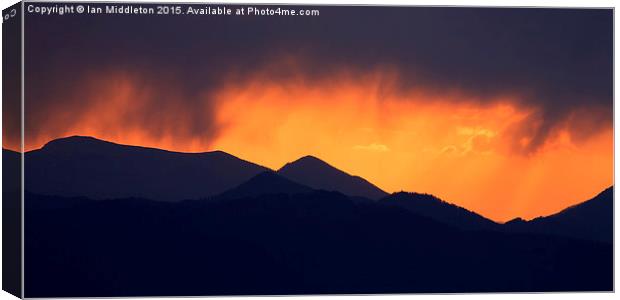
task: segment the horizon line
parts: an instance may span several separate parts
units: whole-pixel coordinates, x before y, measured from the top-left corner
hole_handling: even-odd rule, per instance
[[[599,191],[593,196],[587,199],[561,209],[553,213],[546,215],[541,215],[531,218],[524,218],[520,216],[513,217],[505,221],[498,221],[481,213],[441,198],[432,193],[408,191],[401,188],[399,191],[387,191],[363,177],[346,172],[315,155],[309,154],[304,155],[292,161],[287,162],[278,169],[273,169],[256,162],[250,161],[223,150],[214,150],[198,152],[187,152],[170,150],[162,148],[118,143],[92,136],[76,134],[57,138],[49,140],[39,148],[21,152],[6,148],[3,144],[2,149],[25,155],[32,152],[42,150],[51,143],[55,141],[76,138],[83,138],[95,140],[101,142],[120,146],[153,150],[179,154],[197,154],[222,153],[229,155],[237,159],[268,169],[269,171],[276,172],[285,166],[307,157],[311,157],[315,158],[337,170],[342,172],[350,176],[355,176],[361,178],[370,184],[385,192],[388,196],[400,193],[420,194],[432,196],[444,202],[464,209],[468,211],[479,215],[486,219],[499,224],[504,224],[515,220],[519,220],[531,221],[539,218],[552,216],[591,200],[608,189],[614,187],[615,182]]]

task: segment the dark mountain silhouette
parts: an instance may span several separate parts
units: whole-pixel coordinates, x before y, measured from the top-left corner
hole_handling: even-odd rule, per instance
[[[198,153],[182,153],[142,147],[122,145],[104,141],[89,137],[74,136],[55,140],[48,143],[43,148],[26,153],[25,166],[25,189],[33,193],[74,197],[81,196],[97,199],[128,197],[142,197],[155,200],[174,201],[186,199],[196,199],[219,194],[244,182],[256,175],[269,169],[243,160],[221,151]]]
[[[269,194],[216,201],[194,201],[165,202],[134,198],[95,201],[26,194],[26,203],[66,203],[62,206],[27,206],[25,221],[25,297],[32,297],[252,295],[295,294],[341,294],[439,292],[532,292],[555,291],[611,291],[613,287],[613,248],[611,244],[529,233],[512,233],[497,231],[463,231],[400,207],[378,202],[357,203],[339,192],[313,191],[300,194]]]
[[[352,176],[340,170],[313,156],[306,156],[287,164],[277,171],[277,173],[294,181],[315,189],[330,191],[337,191],[350,196],[357,196],[377,200],[387,195],[387,193],[383,191],[368,181],[358,176]]]
[[[409,193],[397,193],[384,197],[385,193],[363,179],[344,173],[313,157],[305,157],[275,172],[219,151],[193,154],[114,144],[87,137],[73,137],[50,142],[41,149],[26,153],[25,232],[25,297],[94,297],[236,295],[401,293],[592,291],[613,291],[613,244],[609,242],[613,228],[613,187],[593,199],[549,217],[528,221],[519,220],[499,225],[472,212],[429,195]],[[16,156],[7,151],[2,157],[13,162]]]
[[[489,220],[474,212],[450,203],[444,201],[432,195],[415,193],[399,192],[388,196],[382,199],[381,203],[388,205],[401,207],[415,214],[431,218],[438,221],[461,229],[472,230],[485,230],[498,229],[500,225],[493,221]]]
[[[262,195],[277,194],[298,194],[312,191],[312,189],[285,178],[272,171],[266,171],[251,178],[251,179],[232,189],[223,193],[220,197],[227,198],[231,198],[254,197]]]
[[[520,226],[527,223],[527,221],[522,218],[518,217],[504,223],[505,226]]]
[[[549,216],[536,218],[530,221],[526,221],[521,219],[516,219],[504,224],[504,229],[515,232],[523,232],[540,233],[558,235],[575,238],[599,241],[613,244],[613,187],[609,187],[592,199],[565,209],[555,214]]]

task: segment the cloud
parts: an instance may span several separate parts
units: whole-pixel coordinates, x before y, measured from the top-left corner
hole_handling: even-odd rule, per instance
[[[352,148],[355,150],[363,151],[376,152],[386,152],[390,151],[389,147],[383,144],[371,143],[373,144],[365,145],[356,145]]]
[[[152,96],[144,105],[144,115],[131,114],[132,122],[142,121],[151,133],[162,137],[165,131],[176,131],[171,123],[162,120],[176,113],[179,121],[189,123],[187,134],[206,140],[214,138],[220,132],[208,110],[189,109],[197,106],[211,107],[209,95],[221,86],[250,80],[258,74],[271,82],[295,79],[305,85],[319,86],[339,73],[361,76],[384,73],[377,95],[404,94],[420,89],[436,95],[459,94],[464,97],[444,97],[450,101],[467,101],[485,105],[505,95],[512,97],[517,105],[530,108],[537,112],[529,116],[530,129],[514,132],[529,142],[521,150],[526,153],[535,151],[557,132],[558,127],[575,120],[575,112],[580,111],[580,119],[594,119],[586,127],[572,127],[573,136],[585,139],[612,124],[613,84],[613,10],[472,8],[320,7],[322,16],[314,18],[200,18],[186,16],[164,19],[157,16],[91,18],[84,15],[40,16],[26,22],[26,95],[28,104],[26,135],[35,135],[40,128],[55,125],[44,122],[60,107],[78,112],[94,97],[84,93],[85,80],[120,71],[133,74],[140,89],[151,90]]]
[[[51,88],[43,95],[39,91],[31,90],[27,101],[28,113],[25,121],[27,150],[40,147],[51,139],[73,135],[87,135],[121,143],[133,144],[192,152],[207,150],[219,131],[218,124],[213,122],[214,107],[209,94],[190,93],[182,88],[182,84],[173,78],[160,75],[150,76],[141,72],[132,72],[120,70],[101,70],[86,75],[78,81],[63,83]],[[58,105],[51,105],[43,108],[36,106],[41,98]]]

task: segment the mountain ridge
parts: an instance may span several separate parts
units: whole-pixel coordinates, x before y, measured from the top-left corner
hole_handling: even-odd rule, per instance
[[[613,243],[613,207],[614,203],[613,194],[614,187],[612,186],[607,188],[590,199],[568,207],[556,213],[546,216],[538,217],[528,221],[518,218],[512,220],[503,224],[505,230],[513,232],[519,232],[551,234],[556,235],[574,238],[591,240],[609,243]]]
[[[145,147],[118,144],[90,137],[73,136],[51,141],[39,149],[30,151],[25,154],[25,170],[29,175],[25,177],[25,188],[31,192],[42,194],[64,196],[84,196],[95,199],[138,197],[164,201],[176,201],[201,198],[219,194],[244,182],[253,176],[269,169],[254,163],[244,160],[222,151],[195,153],[185,153]]]
[[[84,150],[83,146],[87,144],[108,147],[117,147],[146,150],[149,151],[177,154],[197,155],[206,154],[223,154],[234,157],[241,160],[248,161],[221,150],[217,150],[196,152],[187,152],[170,150],[154,147],[142,146],[118,143],[105,140],[90,136],[74,135],[51,140],[44,144],[41,148],[28,151],[26,153],[33,152],[39,150],[67,150],[67,146],[78,147]]]
[[[401,208],[375,202],[356,204],[339,192],[314,191],[309,193],[286,195],[281,194],[214,201],[194,200],[174,203],[141,199],[118,199],[106,201],[92,201],[26,194],[26,203],[62,203],[62,206],[26,207],[26,252],[34,263],[26,265],[25,279],[29,289],[28,297],[47,296],[79,296],[94,290],[101,291],[101,296],[121,296],[153,294],[159,295],[202,294],[250,294],[357,293],[504,292],[607,291],[613,290],[613,245],[530,233],[515,234],[498,231],[463,231]],[[103,278],[119,279],[117,284],[110,285],[108,280],[90,280],[93,273]],[[163,260],[161,266],[151,268],[153,262]]]
[[[392,194],[379,201],[387,205],[401,207],[411,212],[422,216],[429,217],[441,222],[458,228],[470,230],[491,230],[499,228],[499,224],[477,213],[429,194],[415,193],[401,191]]]
[[[386,198],[399,197],[397,193],[388,194],[362,177],[351,175],[312,155],[307,155],[286,164],[276,171],[237,157],[224,151],[218,150],[203,152],[179,152],[156,148],[121,144],[86,136],[75,135],[50,141],[40,148],[26,152],[25,168],[30,175],[26,177],[26,189],[41,194],[75,197],[84,196],[95,199],[127,197],[142,197],[155,200],[178,201],[185,199],[199,199],[219,195],[240,185],[262,172],[272,172],[289,180],[312,189],[340,192],[354,198],[382,201]],[[158,178],[163,178],[168,191],[162,195],[161,188],[155,188],[156,192],[147,192],[137,193],[129,187],[119,193],[89,193],[80,188],[83,182],[94,174],[79,172],[76,167],[103,158],[108,163],[97,166],[90,166],[86,171],[97,171],[102,168],[108,176],[116,173],[106,169],[111,166],[120,167],[133,167],[128,172],[133,175],[124,177],[131,181],[142,176],[135,175],[135,170],[140,169],[123,157],[123,152],[133,152],[132,160],[146,160],[162,157],[170,161],[163,164],[164,174]],[[191,180],[194,184],[170,184],[169,180],[186,175],[171,171],[180,164],[187,168],[191,159],[208,161],[213,160],[229,161],[225,165],[249,170],[241,171],[242,175],[237,178],[222,179],[219,172],[203,172],[214,164],[197,163],[201,168],[189,168],[191,177],[205,177],[207,182],[211,180],[217,183],[215,188],[208,188],[209,184],[201,181]],[[481,223],[495,222],[475,212],[438,198],[431,196],[456,211],[462,209],[464,214],[469,213],[475,219],[485,219]],[[532,224],[536,220],[552,216],[587,202],[587,200],[551,215],[540,217],[527,221],[516,218],[503,224],[505,228],[521,226],[514,223],[523,223]],[[66,172],[63,177],[54,172],[69,160],[71,172]],[[43,166],[37,166],[44,155],[50,155],[54,161],[46,161]],[[192,192],[177,194],[180,188],[196,189],[197,186],[203,188]],[[143,172],[142,177],[153,178],[153,173],[159,173],[151,168],[150,172]],[[415,198],[423,197],[427,194],[407,193]],[[59,189],[63,184],[70,187],[68,193]],[[153,184],[141,182],[142,188]],[[125,163],[115,161],[120,156]],[[102,187],[90,181],[91,186]],[[144,165],[150,166],[152,161]]]

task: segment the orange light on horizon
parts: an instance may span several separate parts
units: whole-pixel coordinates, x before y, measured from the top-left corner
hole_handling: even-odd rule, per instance
[[[218,97],[217,119],[223,129],[213,146],[252,161],[256,161],[274,169],[305,155],[314,155],[349,173],[363,177],[389,192],[404,190],[429,193],[498,221],[506,221],[518,216],[528,219],[554,213],[566,207],[588,199],[613,183],[613,133],[611,128],[595,135],[578,145],[574,144],[567,129],[556,130],[545,143],[533,152],[528,152],[528,133],[536,115],[535,109],[517,106],[513,95],[480,102],[455,92],[448,92],[443,95],[417,90],[406,93],[390,93],[385,88],[386,80],[378,75],[357,81],[346,76],[321,86],[307,85],[300,81],[272,82],[260,78],[242,85],[232,85],[222,89]]]
[[[85,88],[84,93],[91,95],[89,104],[77,111],[57,109],[37,133],[26,137],[26,150],[37,149],[50,140],[71,135],[87,135],[114,142],[185,152],[221,150],[252,162],[276,169],[305,155],[313,155],[350,174],[361,176],[388,192],[404,190],[429,193],[498,221],[506,221],[515,217],[531,218],[554,213],[566,207],[588,199],[613,183],[613,128],[608,128],[586,138],[574,140],[569,124],[560,124],[535,151],[527,150],[537,123],[537,108],[523,106],[518,100],[519,95],[501,95],[482,101],[459,91],[429,91],[421,87],[402,92],[394,89],[397,76],[389,72],[378,72],[357,76],[343,72],[323,80],[309,81],[302,77],[276,80],[259,73],[241,81],[229,81],[214,92],[205,93],[194,107],[177,107],[174,100],[180,97],[173,86],[168,88],[169,105],[162,108],[156,124],[149,123],[150,117],[142,115],[153,97],[161,96],[159,89],[138,84],[139,78],[123,73],[114,73],[98,78]],[[189,110],[204,110],[204,124],[213,128],[208,136],[197,134],[183,121]]]

